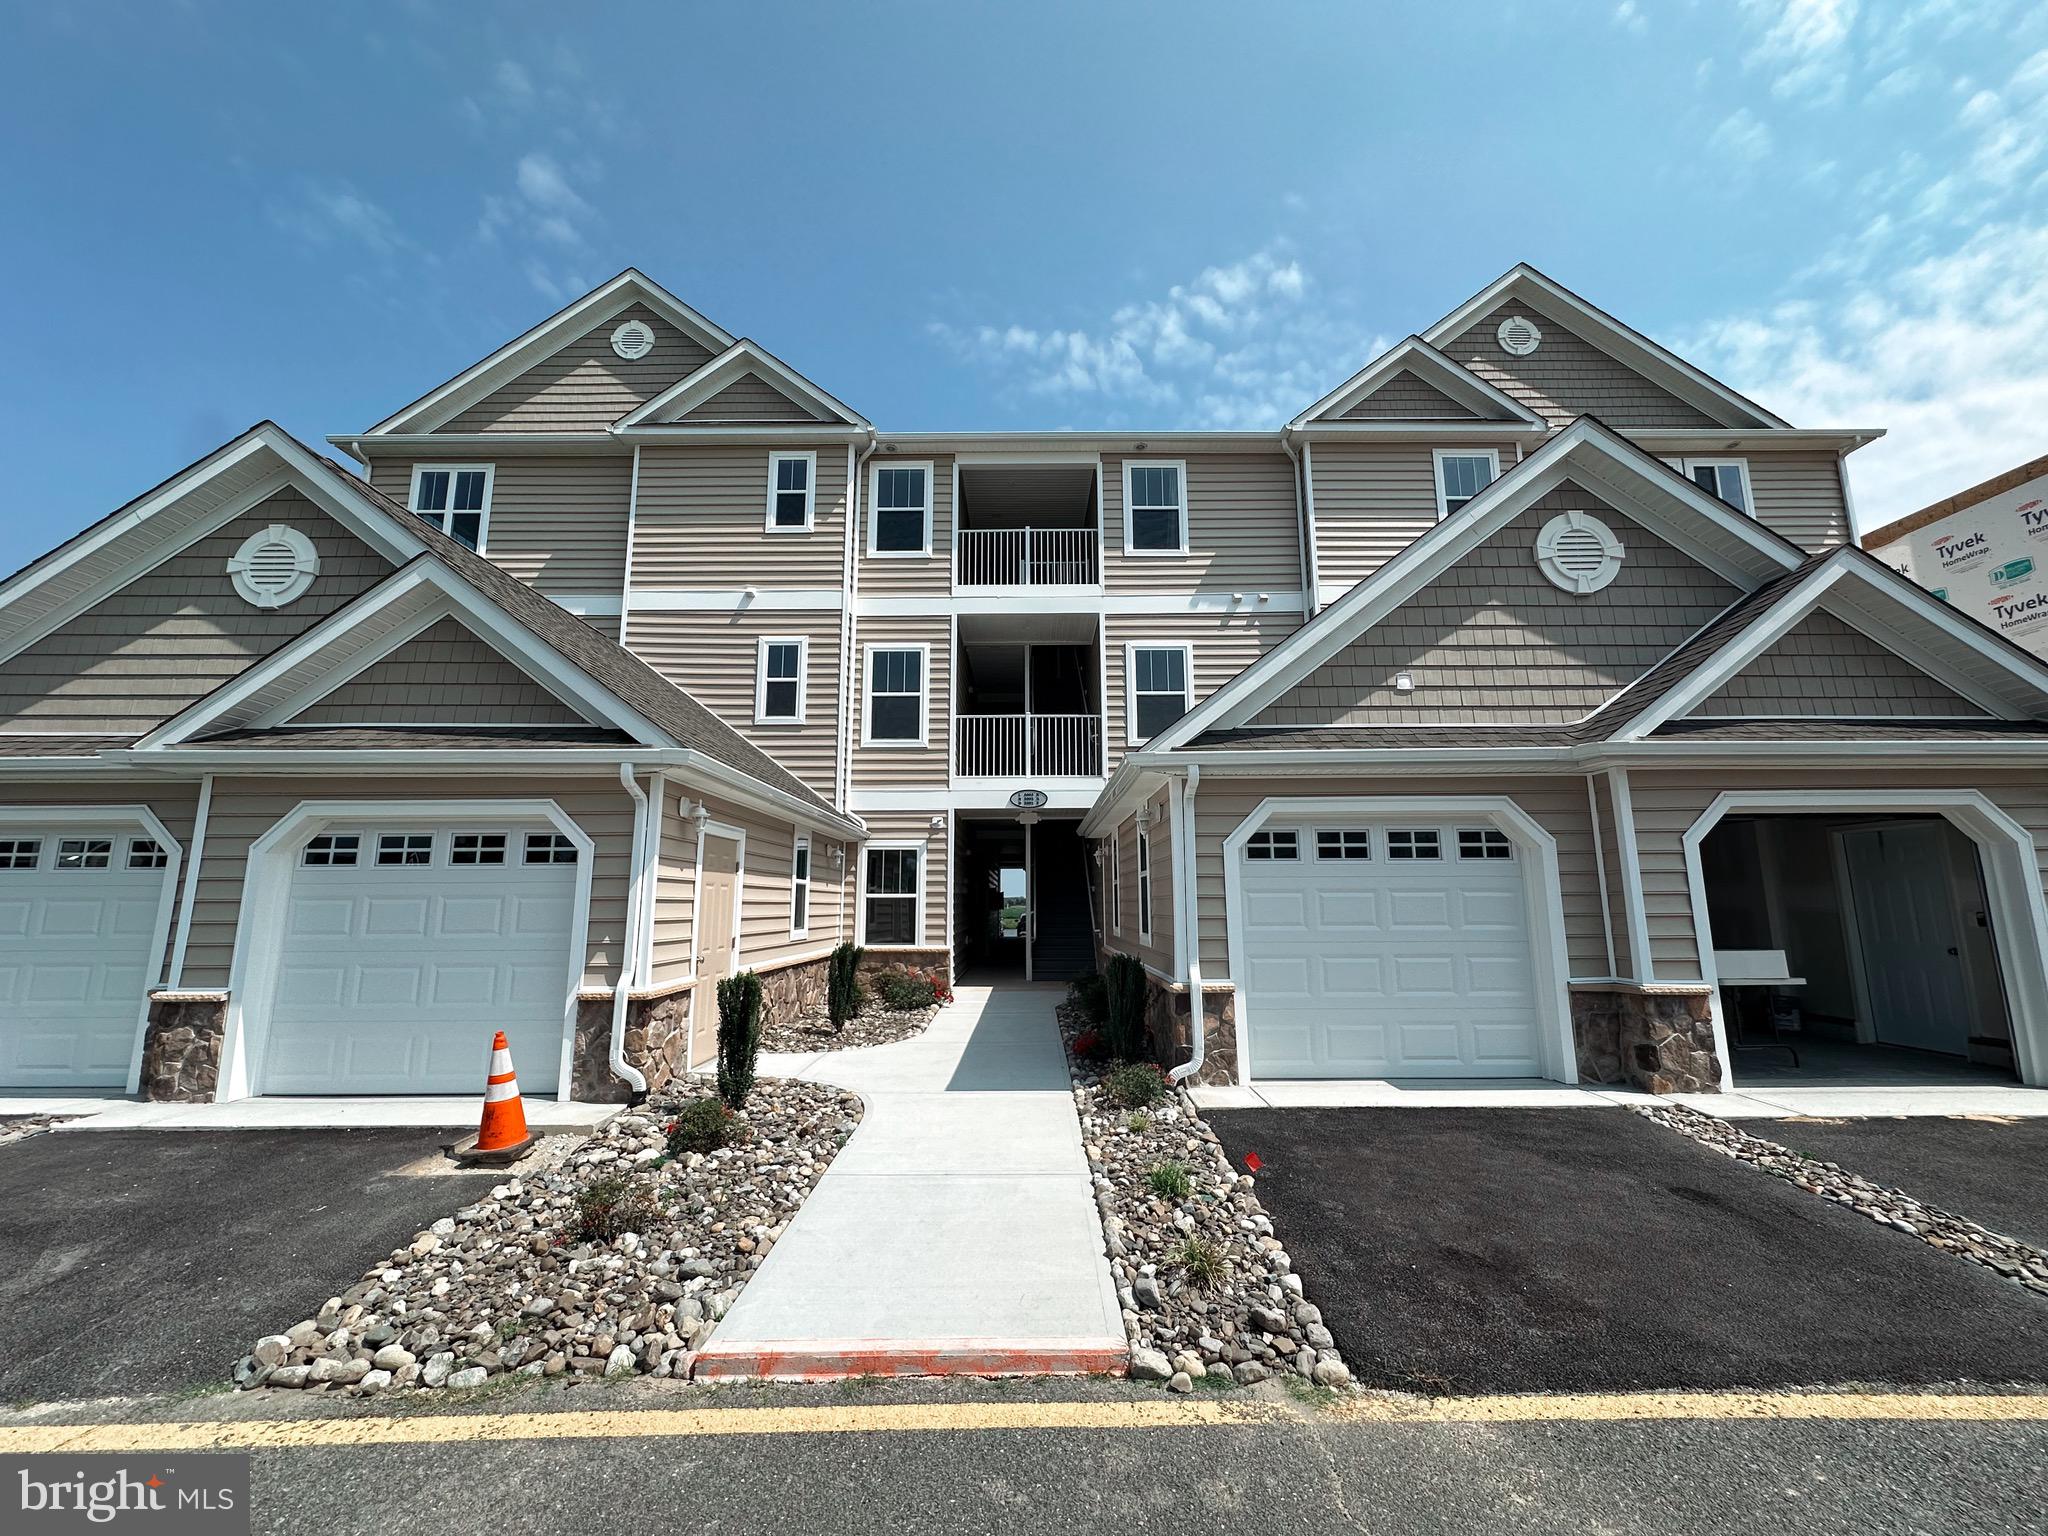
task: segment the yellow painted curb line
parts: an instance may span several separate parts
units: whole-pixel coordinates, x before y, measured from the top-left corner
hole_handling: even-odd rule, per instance
[[[2012,1394],[1724,1392],[1671,1392],[1484,1396],[1465,1398],[1417,1399],[1370,1397],[1346,1400],[1331,1407],[1332,1417],[1359,1422],[1460,1424],[1565,1422],[1814,1420],[1924,1422],[2048,1422],[2048,1394]]]

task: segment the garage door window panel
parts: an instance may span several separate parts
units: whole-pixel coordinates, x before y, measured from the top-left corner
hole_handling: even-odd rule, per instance
[[[507,835],[503,833],[456,833],[451,835],[450,864],[459,866],[502,865],[506,863]]]
[[[1318,829],[1316,835],[1316,858],[1318,862],[1342,862],[1366,860],[1371,858],[1371,830],[1366,828],[1348,828],[1344,829]]]
[[[1386,833],[1388,859],[1400,861],[1435,861],[1441,859],[1441,832],[1434,828],[1389,828]]]
[[[0,870],[31,870],[36,868],[40,861],[42,842],[39,838],[16,838],[12,839],[0,839]]]
[[[1279,861],[1296,861],[1299,857],[1299,836],[1296,830],[1266,830],[1254,834],[1248,841],[1245,852],[1246,859],[1260,862]]]
[[[300,862],[307,867],[354,867],[358,862],[361,837],[357,834],[321,834],[311,839],[303,851]]]
[[[526,865],[557,864],[573,864],[577,862],[577,848],[569,838],[561,834],[529,834],[525,840],[524,861]]]
[[[126,862],[126,868],[133,870],[152,870],[167,868],[168,858],[166,850],[152,839],[132,839],[128,844]]]
[[[431,833],[380,834],[375,862],[379,867],[400,866],[429,866],[433,860],[434,837]]]
[[[80,871],[106,869],[111,865],[112,838],[81,838],[60,840],[55,867],[60,871]]]
[[[1467,828],[1458,829],[1458,857],[1465,861],[1511,861],[1514,854],[1513,843],[1502,832],[1493,828]]]

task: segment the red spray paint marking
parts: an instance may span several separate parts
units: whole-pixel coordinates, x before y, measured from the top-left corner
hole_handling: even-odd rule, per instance
[[[1244,1161],[1248,1170],[1255,1173],[1263,1167],[1262,1159],[1255,1153],[1247,1153]]]

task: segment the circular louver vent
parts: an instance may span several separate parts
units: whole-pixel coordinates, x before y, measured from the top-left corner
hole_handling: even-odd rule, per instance
[[[1570,511],[1550,519],[1538,534],[1535,549],[1538,564],[1545,577],[1561,589],[1582,596],[1597,592],[1613,582],[1626,553],[1620,541],[1604,523],[1584,511]]]
[[[653,349],[655,338],[652,328],[640,320],[629,320],[616,328],[611,337],[611,346],[615,353],[623,359],[634,360],[645,356]]]
[[[319,571],[318,553],[309,539],[297,529],[286,525],[273,525],[245,539],[226,566],[237,591],[250,605],[267,609],[279,608],[295,600],[309,588]]]
[[[1505,352],[1515,356],[1526,356],[1537,350],[1541,343],[1542,333],[1534,321],[1524,316],[1511,316],[1501,322],[1496,331],[1498,343]]]

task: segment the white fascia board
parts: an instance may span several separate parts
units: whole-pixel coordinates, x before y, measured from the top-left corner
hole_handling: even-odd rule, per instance
[[[1646,451],[1690,456],[1720,452],[1737,453],[1791,449],[1824,450],[1847,453],[1886,436],[1885,428],[1794,429],[1663,428],[1633,430],[1628,436]]]
[[[1727,424],[1785,428],[1791,424],[1729,388],[1673,352],[1566,289],[1526,263],[1519,264],[1421,333],[1423,339],[1436,346],[1451,340],[1504,301],[1517,297],[1617,359],[1683,395],[1694,396],[1703,409],[1712,401],[1711,415],[1736,418]]]
[[[1250,447],[1282,451],[1282,434],[1278,429],[1202,431],[1178,428],[1153,430],[988,432],[984,431],[944,431],[876,432],[877,444],[903,451],[940,454],[971,454],[979,452],[1010,455],[1014,462],[1030,462],[1035,449],[1062,454],[1090,451],[1123,456],[1142,452],[1162,455],[1182,451],[1242,451]]]
[[[364,438],[387,436],[403,427],[425,432],[488,393],[497,384],[536,364],[576,337],[640,301],[713,352],[733,346],[735,338],[636,269],[629,269],[571,303],[440,386],[359,434]]]
[[[654,423],[616,429],[611,435],[611,442],[637,445],[686,444],[702,446],[763,444],[786,445],[860,443],[867,439],[868,429],[850,425],[796,422],[747,425],[728,422],[679,423]]]
[[[1288,429],[1289,436],[1297,441],[1328,442],[1357,440],[1388,441],[1511,441],[1540,439],[1552,432],[1549,426],[1536,426],[1475,418],[1468,421],[1330,420],[1308,421]]]
[[[682,380],[612,423],[616,431],[657,424],[662,416],[686,414],[747,373],[759,374],[783,393],[839,419],[840,424],[864,430],[871,426],[864,418],[750,340],[742,338]]]
[[[1467,370],[1418,336],[1411,336],[1398,343],[1290,422],[1289,430],[1298,429],[1327,414],[1338,416],[1405,368],[1431,379],[1442,392],[1482,414],[1493,413],[1507,422],[1542,431],[1549,428],[1541,418],[1495,386]]]
[[[428,454],[442,457],[471,454],[486,455],[504,448],[518,449],[522,456],[550,452],[586,454],[618,446],[609,430],[593,431],[458,433],[329,434],[325,441],[368,467],[372,461],[371,449],[390,460]]]

